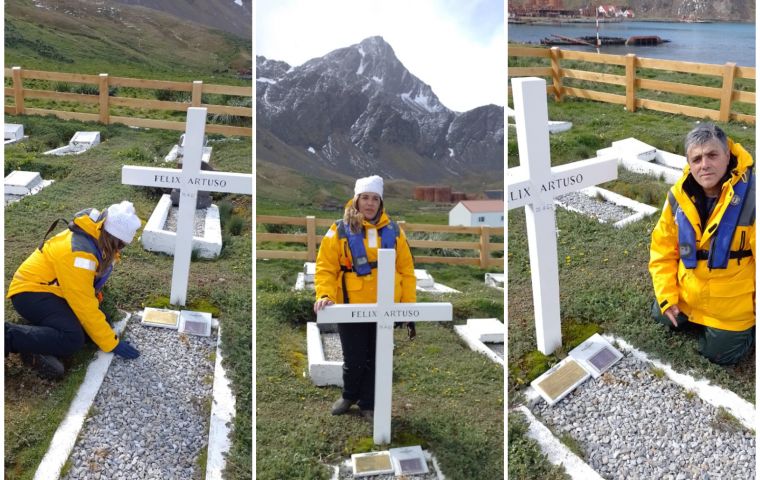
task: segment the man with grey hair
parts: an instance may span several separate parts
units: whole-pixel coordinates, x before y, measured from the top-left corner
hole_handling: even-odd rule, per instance
[[[652,234],[649,268],[653,281],[656,299],[652,311],[654,319],[676,331],[695,326],[700,330],[698,351],[713,362],[723,365],[735,364],[748,353],[754,344],[755,328],[755,179],[752,156],[739,144],[733,142],[718,126],[704,122],[686,135],[685,147],[687,162],[683,175],[669,191],[661,216]]]

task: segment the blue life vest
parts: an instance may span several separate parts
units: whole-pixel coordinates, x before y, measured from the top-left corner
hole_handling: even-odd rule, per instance
[[[377,262],[369,262],[364,244],[365,231],[363,227],[358,233],[351,232],[342,220],[337,221],[337,229],[339,238],[347,238],[347,242],[351,253],[352,261],[352,269],[341,266],[342,271],[352,271],[359,276],[365,276],[370,274],[373,268],[377,268]],[[381,244],[380,248],[395,249],[397,237],[401,234],[398,225],[391,220],[390,223],[377,230],[380,235]]]
[[[729,250],[737,225],[748,226],[754,222],[755,210],[755,182],[753,170],[751,166],[745,173],[740,181],[733,187],[734,195],[731,199],[717,228],[717,232],[713,237],[708,251],[697,250],[695,230],[679,205],[675,206],[675,199],[669,191],[668,200],[671,204],[671,208],[675,207],[675,219],[677,226],[680,258],[686,268],[691,269],[696,268],[698,260],[707,260],[709,269],[717,268],[722,269],[727,268],[729,259],[741,259],[752,255],[750,248],[734,251]]]

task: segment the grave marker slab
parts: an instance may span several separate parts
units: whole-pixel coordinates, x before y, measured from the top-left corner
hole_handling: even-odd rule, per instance
[[[414,269],[416,280],[416,286],[424,288],[429,288],[434,287],[435,283],[433,277],[424,269]]]
[[[481,342],[488,343],[504,343],[504,338],[505,328],[503,323],[496,318],[488,318],[486,319],[468,319],[466,325],[477,337]]]
[[[407,475],[417,475],[430,473],[424,453],[420,446],[411,446],[409,447],[393,448],[389,450],[396,476]]]
[[[503,290],[504,287],[505,277],[504,273],[485,273],[485,284],[488,286],[501,289]]]
[[[122,170],[122,184],[180,189],[180,199],[170,299],[171,303],[177,305],[184,305],[186,301],[187,289],[192,248],[193,221],[198,191],[209,191],[248,194],[252,194],[252,175],[248,174],[219,172],[215,171],[201,171],[201,158],[207,109],[198,107],[189,107],[187,115],[186,144],[182,170],[150,167],[124,166]]]
[[[305,262],[304,265],[304,270],[303,270],[305,282],[313,284],[316,271],[316,262]]]
[[[33,189],[41,185],[43,180],[38,172],[22,171],[15,170],[11,172],[4,180],[5,193],[15,195],[27,195],[31,193]]]
[[[355,478],[377,475],[388,474],[393,474],[394,470],[388,450],[387,451],[372,452],[357,454],[352,454],[351,458],[353,470],[353,474]]]
[[[210,336],[211,332],[212,317],[211,313],[185,310],[180,311],[179,328],[179,332],[200,336]]]
[[[396,253],[394,249],[378,249],[377,291],[377,304],[343,304],[328,306],[317,313],[317,323],[377,323],[375,390],[375,402],[373,434],[375,444],[389,444],[391,439],[392,368],[393,360],[393,334],[395,322],[448,321],[452,319],[453,309],[451,303],[394,303],[395,277],[395,261]]]
[[[569,352],[569,356],[573,358],[581,364],[595,379],[600,376],[613,365],[623,358],[623,354],[614,347],[598,333],[593,335],[574,349]]]
[[[58,156],[72,154],[81,154],[100,143],[100,132],[94,131],[77,131],[71,139],[68,145],[44,152],[43,155],[54,155]]]
[[[141,322],[144,325],[173,329],[177,329],[179,324],[180,312],[172,310],[155,308],[149,307],[145,307],[142,317]]]
[[[4,124],[4,144],[10,144],[18,142],[24,139],[24,128],[22,124]]]
[[[546,400],[549,405],[553,405],[558,402],[578,386],[590,377],[590,373],[583,368],[576,360],[571,357],[567,357],[555,365],[549,370],[531,382],[531,386]]]
[[[617,158],[594,158],[551,168],[545,79],[535,78],[512,78],[520,166],[507,170],[508,198],[508,209],[525,206],[538,350],[548,355],[561,345],[561,334],[558,265],[554,200],[556,196],[617,178]]]

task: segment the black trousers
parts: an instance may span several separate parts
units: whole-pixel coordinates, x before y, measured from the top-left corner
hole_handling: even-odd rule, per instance
[[[10,297],[15,310],[31,324],[24,325],[5,322],[5,354],[12,353],[33,353],[57,356],[69,356],[83,348],[86,337],[83,327],[65,299],[51,293],[41,292],[23,292]]]
[[[356,402],[361,410],[374,410],[375,359],[376,345],[376,323],[358,323],[354,324],[340,323],[338,326],[344,361],[343,370],[343,398]]]

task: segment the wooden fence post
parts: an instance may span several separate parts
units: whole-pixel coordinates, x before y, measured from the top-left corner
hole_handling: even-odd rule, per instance
[[[555,93],[555,99],[558,103],[562,101],[562,95],[561,72],[559,61],[561,54],[559,47],[553,47],[550,49],[551,59],[551,63],[553,84]]]
[[[490,228],[487,226],[482,226],[480,236],[480,268],[487,268],[489,263],[490,255],[489,246]]]
[[[107,73],[101,73],[99,76],[99,122],[103,124],[107,124],[110,122],[109,105],[109,78]]]
[[[24,103],[23,84],[20,66],[13,66],[12,69],[12,75],[14,95],[15,109],[15,114],[20,115],[24,113]]]
[[[308,262],[312,262],[316,261],[316,223],[315,216],[307,216],[306,219],[307,241],[307,252]]]
[[[201,81],[193,81],[192,90],[192,96],[191,105],[194,107],[201,107],[202,91],[203,82]]]
[[[626,63],[626,109],[630,112],[634,112],[636,109],[636,54],[627,54],[625,59]]]
[[[722,91],[721,92],[720,105],[719,120],[722,122],[728,122],[730,117],[735,72],[736,68],[736,63],[731,62],[727,62],[724,67]]]

